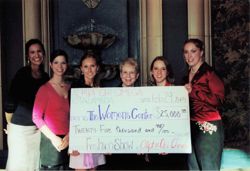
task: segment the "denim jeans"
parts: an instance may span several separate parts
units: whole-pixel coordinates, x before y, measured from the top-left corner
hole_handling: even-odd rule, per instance
[[[222,151],[223,151],[224,139],[224,134],[222,122],[223,121],[219,120],[217,121],[209,121],[208,123],[213,125],[217,127],[216,131],[208,132],[210,131],[203,131],[205,130],[200,127],[202,126],[196,123],[198,122],[191,121],[191,126],[192,148],[192,152],[188,157],[188,164],[189,170],[220,170]]]

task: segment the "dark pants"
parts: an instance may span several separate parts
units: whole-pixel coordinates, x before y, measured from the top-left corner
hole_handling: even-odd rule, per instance
[[[168,154],[164,155],[158,154],[149,154],[149,161],[147,170],[165,170],[163,171],[170,170],[186,170],[188,169],[187,164],[187,160],[186,162],[187,155],[185,154]]]
[[[106,155],[106,164],[98,167],[98,170],[146,170],[146,164],[147,164],[144,158],[144,155],[130,154],[113,154],[111,155]]]
[[[188,164],[189,170],[220,170],[222,151],[223,151],[224,139],[224,134],[222,122],[221,120],[217,121],[210,121],[208,122],[218,127],[216,132],[213,131],[212,134],[206,131],[204,133],[196,122],[191,121],[191,126],[192,148],[192,152],[188,157]]]

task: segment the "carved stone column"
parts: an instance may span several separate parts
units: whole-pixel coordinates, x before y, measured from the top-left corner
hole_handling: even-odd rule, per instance
[[[49,0],[41,0],[41,27],[40,25],[41,33],[41,41],[43,42],[47,56],[48,57],[44,59],[45,69],[45,71],[49,72],[49,57],[51,52],[50,45],[50,20],[49,15],[50,17],[49,8]]]
[[[204,40],[204,1],[202,0],[188,0],[188,37],[191,38],[197,38],[203,40]]]
[[[211,47],[210,43],[211,38],[210,19],[210,0],[188,0],[188,37],[191,38],[197,38],[203,41],[205,45],[205,59],[210,65],[212,57],[210,55]]]
[[[205,47],[205,59],[208,64],[212,65],[212,48],[211,41],[212,43],[211,26],[211,0],[204,0],[204,17],[205,33],[204,41]]]
[[[49,33],[49,0],[23,0],[22,2],[23,8],[22,6],[23,14],[23,33],[24,45],[25,47],[25,42],[32,38],[37,38],[41,40],[43,42],[47,56],[50,56],[47,54],[50,54]],[[48,71],[48,58],[45,58],[45,70]],[[23,58],[25,64],[26,62],[24,57],[24,59]]]
[[[36,38],[40,39],[41,37],[41,4],[40,0],[23,0],[23,34],[25,42],[30,39],[32,38]]]
[[[163,54],[163,43],[162,38],[163,40],[162,19],[162,0],[142,0],[140,1],[141,19],[141,69],[142,85],[146,85],[149,78],[150,65],[155,56],[159,56]]]

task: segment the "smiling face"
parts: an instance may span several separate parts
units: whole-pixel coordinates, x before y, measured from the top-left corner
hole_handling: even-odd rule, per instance
[[[197,70],[202,63],[203,63],[203,51],[194,44],[195,43],[189,42],[184,45],[183,52],[184,57],[188,65],[195,70]]]
[[[120,77],[122,81],[122,86],[125,87],[129,87],[134,86],[135,81],[138,79],[139,75],[139,73],[137,73],[135,66],[133,66],[127,63],[126,63],[122,66],[120,74]]]
[[[93,84],[94,80],[95,77],[99,68],[96,62],[95,58],[91,57],[88,57],[84,59],[81,64],[80,68],[84,76],[85,81],[86,83],[90,83]]]
[[[157,86],[161,86],[162,84],[162,86],[166,84],[167,80],[168,73],[167,68],[165,64],[162,60],[156,60],[156,62],[155,60],[151,70],[151,74],[153,78],[154,79]]]
[[[31,65],[35,66],[39,65],[38,66],[43,62],[44,54],[44,53],[41,46],[38,44],[33,44],[29,47],[28,52],[28,58],[31,64]]]
[[[56,57],[55,57],[53,61],[50,64],[51,69],[52,69],[54,77],[55,76],[63,76],[67,69],[67,62],[65,56],[61,55],[60,55]]]

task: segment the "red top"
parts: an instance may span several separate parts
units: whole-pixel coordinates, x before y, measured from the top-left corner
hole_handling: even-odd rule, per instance
[[[167,81],[166,80],[165,86],[172,86],[172,84]]]
[[[57,135],[66,135],[69,131],[69,101],[68,97],[64,97],[59,95],[49,82],[47,82],[47,83],[42,86],[41,86],[36,95],[36,96],[33,109],[33,113],[32,118],[37,127],[40,128],[44,125],[47,125],[50,130]],[[70,87],[71,86],[67,86],[68,91]]]
[[[189,93],[190,100],[191,120],[196,121],[207,121],[220,120],[221,118],[220,114],[217,108],[221,105],[224,99],[224,85],[220,78],[219,78],[208,64],[204,62],[194,76],[191,82],[192,86],[192,90],[190,94]]]

